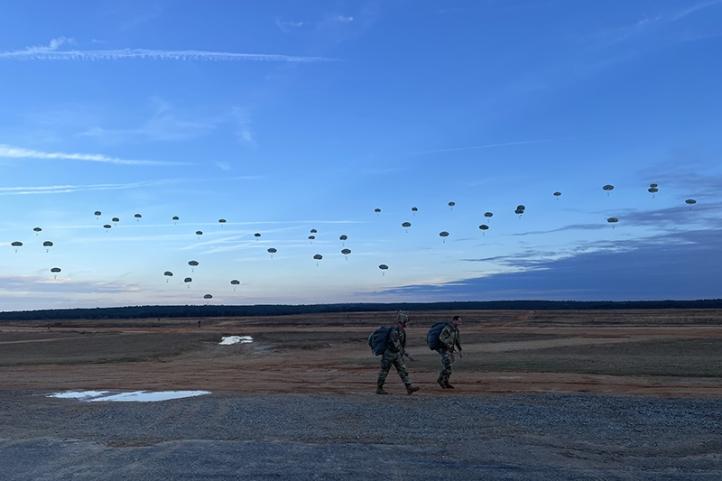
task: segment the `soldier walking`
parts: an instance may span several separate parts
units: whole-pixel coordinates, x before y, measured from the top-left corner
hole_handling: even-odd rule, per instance
[[[439,341],[437,351],[441,357],[441,370],[437,381],[440,386],[445,389],[454,389],[454,386],[449,383],[449,379],[452,373],[452,366],[455,361],[454,353],[457,351],[461,357],[462,349],[460,342],[460,336],[459,327],[462,323],[461,316],[455,315],[452,319],[441,331],[439,335]]]
[[[406,330],[409,320],[406,314],[399,312],[397,316],[397,324],[391,328],[387,338],[386,347],[381,360],[381,367],[377,381],[377,394],[388,394],[383,388],[387,376],[391,367],[394,366],[406,387],[407,393],[409,396],[420,389],[413,385],[409,377],[404,361],[404,356],[411,358],[406,351]]]

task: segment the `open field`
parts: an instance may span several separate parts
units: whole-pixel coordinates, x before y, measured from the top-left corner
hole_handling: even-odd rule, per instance
[[[449,318],[454,312],[412,313],[408,348],[416,360],[408,363],[412,378],[423,390],[407,397],[394,371],[389,375],[388,389],[394,396],[373,395],[378,364],[365,343],[371,329],[392,319],[392,313],[202,319],[159,319],[0,323],[0,464],[4,480],[247,479],[304,479],[722,480],[722,310],[644,310],[640,311],[462,311],[464,353],[451,380],[458,389],[444,392],[435,384],[438,356],[424,345],[425,330],[434,320]],[[80,389],[131,390],[207,389],[212,395],[157,403],[86,403],[45,397],[49,392]],[[217,345],[224,335],[253,335],[252,344]]]
[[[202,319],[200,327],[195,319],[142,319],[131,321],[2,322],[0,326],[0,389],[203,389],[245,393],[365,393],[373,390],[378,364],[366,345],[366,336],[375,326],[390,322],[391,313],[351,313],[295,316]],[[641,311],[463,311],[465,321],[462,331],[465,357],[457,363],[454,380],[460,389],[453,394],[538,392],[590,392],[668,395],[673,396],[722,396],[722,310]],[[413,313],[409,336],[409,350],[417,360],[407,363],[414,381],[422,387],[421,395],[441,395],[434,384],[439,356],[424,345],[425,331],[434,320],[449,318],[450,312]],[[223,335],[251,335],[256,341],[250,345],[218,346],[218,342]],[[394,375],[388,384],[392,390],[401,388]]]

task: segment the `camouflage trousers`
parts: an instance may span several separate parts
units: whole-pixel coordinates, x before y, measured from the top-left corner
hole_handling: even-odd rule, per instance
[[[404,363],[402,355],[399,353],[388,350],[382,355],[381,364],[381,368],[378,376],[377,383],[379,387],[383,386],[386,380],[388,374],[392,366],[395,367],[403,383],[408,386],[411,385],[411,381],[409,377],[408,372]]]
[[[450,377],[452,373],[452,366],[455,360],[454,357],[453,352],[446,350],[440,349],[437,351],[441,357],[441,370],[439,375],[439,379],[448,382]]]

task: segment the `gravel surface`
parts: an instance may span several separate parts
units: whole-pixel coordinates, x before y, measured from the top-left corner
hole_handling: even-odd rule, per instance
[[[184,480],[291,479],[295,481],[354,479],[393,480],[449,480],[472,479],[509,480],[722,480],[722,400],[669,399],[594,395],[509,395],[424,397],[359,395],[242,395],[218,393],[208,396],[155,403],[91,403],[47,398],[45,392],[0,391],[0,478],[4,481],[94,480]]]

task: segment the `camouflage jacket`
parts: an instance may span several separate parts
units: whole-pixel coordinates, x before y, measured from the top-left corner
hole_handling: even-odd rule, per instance
[[[405,330],[397,326],[392,328],[391,332],[389,334],[387,348],[389,351],[397,353],[402,353],[405,351],[406,343],[406,334]]]
[[[439,336],[439,341],[446,350],[452,351],[456,350],[460,351],[462,350],[460,342],[460,333],[458,329],[451,324],[447,324],[441,332]]]

